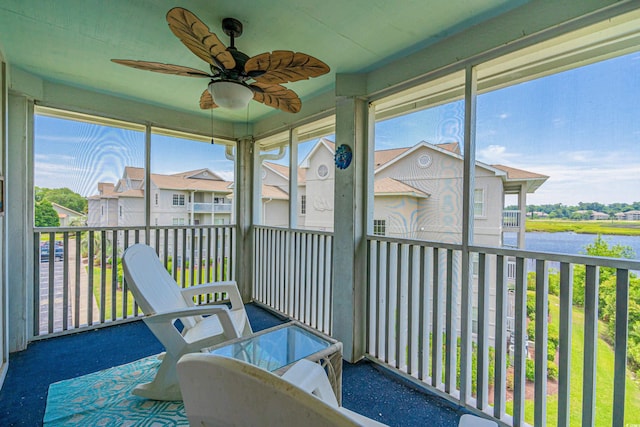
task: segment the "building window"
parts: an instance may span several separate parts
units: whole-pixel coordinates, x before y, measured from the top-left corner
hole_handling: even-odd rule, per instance
[[[172,225],[176,226],[180,226],[185,225],[185,219],[183,218],[174,218],[176,217],[172,218]]]
[[[101,206],[101,216],[104,216],[104,206]]]
[[[325,179],[327,178],[329,174],[329,170],[327,166],[328,165],[322,164],[318,167],[317,172],[318,178]]]
[[[301,195],[300,200],[300,211],[301,215],[305,215],[306,213],[306,195]]]
[[[485,217],[484,189],[475,189],[474,194],[474,217]]]
[[[386,234],[386,220],[378,220],[374,219],[373,222],[373,234],[376,235],[381,236],[385,236]]]
[[[473,253],[471,254],[472,268],[472,273],[474,278],[477,278],[479,273],[479,254],[477,253]]]
[[[159,202],[159,197],[158,193],[155,193],[155,205],[158,206]]]
[[[122,219],[123,215],[123,207],[121,206],[119,206],[119,215]]]
[[[173,194],[172,203],[173,206],[184,206],[185,204],[185,196],[181,194]]]

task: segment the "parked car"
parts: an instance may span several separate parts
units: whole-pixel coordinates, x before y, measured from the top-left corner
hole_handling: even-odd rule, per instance
[[[43,242],[40,246],[40,259],[44,262],[48,262],[50,250],[49,249],[49,242]],[[57,261],[62,260],[64,256],[64,248],[61,242],[56,241],[54,247],[54,259]]]

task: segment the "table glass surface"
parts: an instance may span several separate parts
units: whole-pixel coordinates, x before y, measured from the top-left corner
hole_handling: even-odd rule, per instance
[[[254,336],[220,347],[210,350],[212,354],[238,359],[270,371],[274,371],[300,360],[329,347],[332,343],[297,325],[293,325]]]

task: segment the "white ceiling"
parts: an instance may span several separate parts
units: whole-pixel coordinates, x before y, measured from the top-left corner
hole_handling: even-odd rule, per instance
[[[250,56],[273,50],[290,50],[304,52],[320,59],[330,66],[331,74],[285,85],[299,94],[304,105],[315,97],[334,90],[336,73],[358,73],[369,72],[425,47],[524,4],[528,0],[322,0],[267,0],[194,0],[184,1],[152,0],[0,0],[0,49],[9,65],[21,69],[42,79],[184,112],[209,117],[211,112],[199,110],[198,102],[207,80],[161,74],[129,68],[110,62],[111,58],[144,60],[182,65],[208,71],[207,65],[188,50],[169,30],[165,18],[167,11],[176,5],[189,9],[227,44],[228,38],[220,28],[222,17],[234,17],[244,23],[244,34],[236,40],[236,47]],[[286,114],[252,101],[247,111],[216,109],[211,113],[214,119],[235,122],[254,122],[274,114]]]

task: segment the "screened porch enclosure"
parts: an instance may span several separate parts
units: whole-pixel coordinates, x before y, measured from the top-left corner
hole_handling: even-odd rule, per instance
[[[543,188],[569,178],[561,170],[528,168],[527,156],[560,149],[560,138],[537,142],[531,129],[513,135],[513,139],[527,139],[530,150],[520,157],[512,155],[514,145],[494,146],[488,129],[504,135],[514,129],[500,126],[487,105],[494,98],[517,98],[522,116],[528,115],[526,96],[510,96],[512,87],[539,88],[561,73],[618,58],[636,59],[640,40],[640,10],[635,2],[602,0],[568,6],[535,1],[515,3],[494,16],[433,43],[412,47],[404,57],[381,58],[351,73],[337,67],[330,90],[309,92],[300,115],[263,114],[260,109],[226,115],[191,114],[188,109],[119,96],[111,87],[81,87],[29,71],[28,65],[13,66],[9,56],[2,61],[3,202],[2,231],[2,376],[9,370],[13,354],[41,341],[63,339],[75,333],[140,321],[143,316],[120,273],[122,251],[136,243],[148,243],[179,286],[188,287],[216,280],[236,280],[244,301],[281,317],[297,320],[342,342],[345,363],[358,367],[374,365],[422,395],[447,401],[456,414],[469,412],[495,420],[502,426],[624,426],[640,422],[640,390],[630,349],[639,339],[635,309],[640,260],[528,250],[526,244],[527,204],[533,204]],[[39,180],[50,166],[38,138],[38,123],[44,118],[77,122],[78,134],[94,136],[90,148],[71,145],[66,150],[73,166],[95,174],[74,177],[89,206],[81,224],[48,227],[34,225]],[[390,145],[389,123],[429,130],[429,138]],[[635,198],[628,174],[636,166],[634,153],[611,150],[621,166],[617,185]],[[233,167],[225,169],[202,153],[203,163],[184,164],[181,151],[206,145]],[[568,126],[576,157],[589,157],[581,151],[585,132]],[[627,121],[606,110],[601,128]],[[208,295],[194,302],[208,305],[225,299],[225,295]],[[547,111],[569,109],[549,95]],[[602,170],[612,176],[616,169],[602,156]],[[585,95],[566,104],[594,104]],[[160,167],[166,157],[173,161],[170,170]],[[558,121],[544,130],[553,135]],[[573,187],[560,185],[569,198]],[[109,170],[105,159],[116,159]]]

